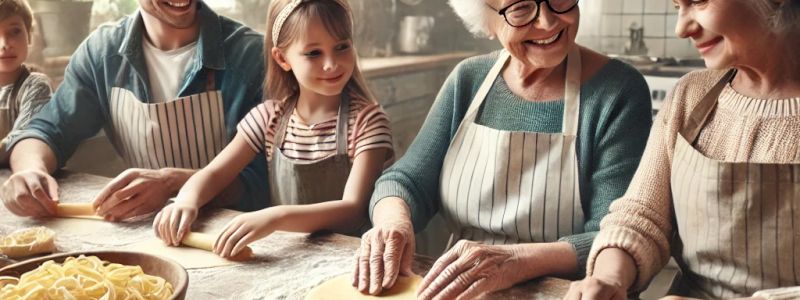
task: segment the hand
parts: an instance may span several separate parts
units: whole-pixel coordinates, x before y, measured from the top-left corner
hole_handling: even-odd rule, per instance
[[[45,172],[36,170],[29,170],[15,173],[5,182],[0,190],[0,196],[6,208],[11,212],[19,216],[39,217],[52,216],[56,214],[56,206],[58,199],[58,185],[55,179]]]
[[[625,300],[627,297],[626,290],[623,285],[612,279],[599,278],[594,276],[590,276],[580,281],[576,281],[571,284],[568,292],[564,299],[567,300],[579,300],[583,299],[590,300],[606,300],[610,299],[619,300]]]
[[[241,250],[251,243],[265,237],[274,232],[282,219],[281,215],[280,206],[272,207],[253,212],[245,213],[233,218],[226,226],[215,242],[213,248],[213,252],[224,258],[228,258],[236,256]]]
[[[168,169],[157,170],[143,169],[128,169],[120,174],[101,190],[94,200],[93,205],[98,214],[111,221],[119,221],[153,212],[162,207],[165,203],[180,187],[175,185],[170,178]]]
[[[501,246],[487,245],[470,241],[461,240],[451,249],[438,259],[421,283],[417,295],[418,299],[472,299],[492,292],[509,288],[522,279],[518,268],[524,268],[514,248],[507,246]]]
[[[384,289],[390,289],[395,283],[399,274],[408,275],[413,275],[411,268],[415,246],[415,237],[411,221],[407,217],[402,216],[376,224],[362,236],[360,248],[357,252],[357,261],[352,286],[356,286],[361,293],[368,293],[372,295],[377,295]]]
[[[177,202],[166,206],[156,215],[153,224],[153,228],[157,237],[161,239],[167,244],[173,246],[179,246],[184,237],[190,232],[191,224],[196,220],[198,213],[198,207],[194,205],[181,202]]]

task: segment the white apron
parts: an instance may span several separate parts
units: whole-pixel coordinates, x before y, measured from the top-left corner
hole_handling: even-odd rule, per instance
[[[222,149],[228,142],[225,123],[222,96],[221,92],[215,88],[214,72],[210,70],[207,73],[207,88],[205,92],[187,96],[161,103],[148,103],[137,98],[131,91],[118,87],[112,87],[109,102],[111,122],[105,129],[115,148],[125,161],[129,167],[155,169],[169,167],[193,169],[199,169],[207,165]],[[122,86],[122,76],[127,69],[124,64],[117,76],[116,86]]]
[[[775,164],[753,163],[729,163],[708,158],[692,146],[715,109],[721,91],[736,74],[734,70],[728,72],[691,112],[676,141],[671,176],[671,187],[678,238],[673,241],[673,253],[683,272],[682,285],[671,292],[702,298],[723,298],[746,297],[759,290],[800,285],[800,163]]]
[[[503,244],[533,242],[554,242],[560,237],[583,232],[584,218],[580,197],[577,160],[575,145],[579,119],[581,62],[578,48],[574,46],[567,59],[563,123],[562,133],[513,132],[493,129],[476,123],[476,116],[490,89],[509,59],[509,52],[503,51],[477,92],[447,151],[440,179],[443,215],[452,232],[450,247],[460,238],[492,244]]]

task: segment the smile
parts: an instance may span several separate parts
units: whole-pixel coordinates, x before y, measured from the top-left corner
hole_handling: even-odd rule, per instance
[[[542,45],[547,45],[551,44],[555,42],[560,38],[564,31],[563,29],[556,34],[551,37],[545,39],[537,40],[535,39],[527,40],[523,43],[529,44]]]
[[[191,1],[182,2],[174,1],[163,1],[162,3],[174,8],[183,8],[188,7],[191,3]]]
[[[180,8],[189,6],[190,3],[191,5],[191,1],[185,2],[178,2],[166,1],[167,5],[174,7]]]

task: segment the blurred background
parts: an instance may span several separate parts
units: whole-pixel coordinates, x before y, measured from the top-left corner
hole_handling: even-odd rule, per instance
[[[501,48],[497,41],[472,36],[444,0],[348,0],[352,7],[355,20],[356,47],[361,58],[361,66],[380,102],[392,117],[397,153],[401,156],[414,137],[446,76],[457,63],[467,57],[492,51]],[[584,0],[579,3],[582,17],[577,42],[595,50],[623,60],[637,67],[645,76],[651,89],[654,113],[660,108],[664,98],[680,76],[704,65],[690,41],[675,37],[674,28],[677,21],[677,12],[669,0]],[[99,25],[115,21],[124,16],[133,13],[138,7],[138,0],[29,0],[35,12],[35,33],[29,61],[51,76],[56,86],[62,81],[64,69],[72,53],[81,41]],[[269,0],[203,0],[218,13],[240,21],[256,30],[263,32]],[[104,167],[97,169],[90,163],[88,170],[104,175],[114,175],[119,169]]]

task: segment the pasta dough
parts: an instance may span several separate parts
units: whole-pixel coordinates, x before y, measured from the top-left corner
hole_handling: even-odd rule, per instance
[[[95,256],[87,257],[82,255],[77,258],[67,257],[63,264],[58,264],[51,260],[45,262],[36,269],[25,273],[18,279],[11,277],[0,277],[0,299],[14,300],[19,299],[74,299],[78,300],[101,299],[113,300],[118,299],[168,299],[173,293],[173,286],[161,277],[144,274],[140,266],[129,266],[102,261]]]
[[[190,269],[217,267],[236,264],[236,261],[251,259],[252,255],[252,249],[247,247],[234,257],[229,259],[223,258],[211,252],[216,236],[203,233],[191,232],[184,237],[181,247],[177,247],[167,246],[163,241],[156,239],[151,239],[130,245],[126,249],[132,251],[143,252],[169,258],[175,260],[185,268]]]
[[[60,203],[57,205],[56,216],[60,218],[78,218],[85,219],[104,220],[101,216],[96,215],[94,208],[91,203]]]
[[[55,251],[54,237],[55,233],[50,229],[43,227],[34,227],[15,231],[8,235],[0,238],[0,252],[11,258],[20,258],[45,253],[51,253]]]
[[[356,288],[352,286],[352,274],[347,274],[331,279],[312,289],[306,297],[306,300],[344,299],[361,300],[372,299],[411,300],[416,299],[416,290],[423,279],[417,275],[407,276],[399,276],[394,286],[390,289],[383,292],[379,296],[365,295],[359,292]]]
[[[216,237],[211,235],[202,233],[190,232],[184,238],[181,242],[181,244],[194,248],[200,249],[208,251],[213,251],[213,247]],[[252,250],[249,246],[245,246],[237,255],[228,259],[235,261],[240,261],[249,259],[252,255]]]

